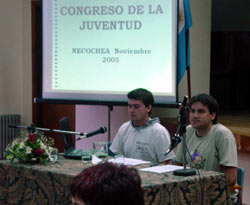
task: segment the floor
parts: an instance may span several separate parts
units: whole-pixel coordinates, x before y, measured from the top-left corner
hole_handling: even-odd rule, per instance
[[[249,197],[250,191],[250,174],[249,176],[250,170],[250,152],[245,152],[241,151],[239,152],[238,153],[238,163],[239,167],[243,167],[245,170],[244,184],[243,191],[243,204],[248,205],[250,205],[250,195]]]

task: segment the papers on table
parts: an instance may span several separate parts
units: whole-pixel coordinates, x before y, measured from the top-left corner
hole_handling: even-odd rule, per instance
[[[145,161],[138,159],[129,158],[125,158],[124,163],[124,165],[130,165],[134,166],[147,163],[151,163],[152,162],[146,161]],[[111,162],[115,163],[115,160],[114,159],[110,159],[109,162]]]
[[[171,165],[159,165],[161,166],[157,166],[145,168],[139,169],[142,171],[147,171],[157,173],[162,173],[169,172],[181,169],[183,169],[183,166]]]
[[[92,155],[92,164],[96,165],[97,164],[101,162],[102,160],[96,156],[94,155]]]

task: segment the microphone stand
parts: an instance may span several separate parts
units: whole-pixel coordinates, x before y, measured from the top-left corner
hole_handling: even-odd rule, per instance
[[[183,143],[183,169],[177,170],[176,169],[173,173],[174,175],[183,176],[191,176],[196,174],[196,171],[193,169],[186,169],[186,163],[187,165],[186,156],[186,152],[187,148],[186,141],[186,113],[188,109],[185,102],[184,104],[183,102],[183,107],[181,109],[180,115],[178,117],[178,127],[177,129],[178,133],[182,139]]]
[[[34,124],[29,125],[31,126],[14,125],[11,125],[8,127],[13,128],[22,128],[27,130],[29,132],[27,133],[32,133],[36,130],[46,132],[54,132],[58,133],[71,134],[75,135],[86,136],[87,134],[88,133],[79,132],[69,131],[56,129],[46,128],[42,128],[34,126]]]

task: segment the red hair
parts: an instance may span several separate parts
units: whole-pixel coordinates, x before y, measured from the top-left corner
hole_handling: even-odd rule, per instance
[[[128,167],[124,165],[118,166],[112,163],[107,162],[87,168],[75,177],[70,187],[70,195],[75,198],[83,202],[88,205],[144,205],[143,191],[141,187],[141,180],[137,170],[134,168]]]

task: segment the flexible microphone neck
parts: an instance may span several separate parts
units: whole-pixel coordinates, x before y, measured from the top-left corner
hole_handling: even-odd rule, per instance
[[[176,148],[176,146],[180,143],[182,139],[182,135],[186,132],[186,118],[187,104],[188,96],[184,96],[183,103],[182,101],[182,106],[179,112],[178,119],[178,124],[176,132],[174,136],[173,138],[172,136],[171,145],[170,144],[169,148],[165,154],[165,156],[169,154],[172,150]]]

